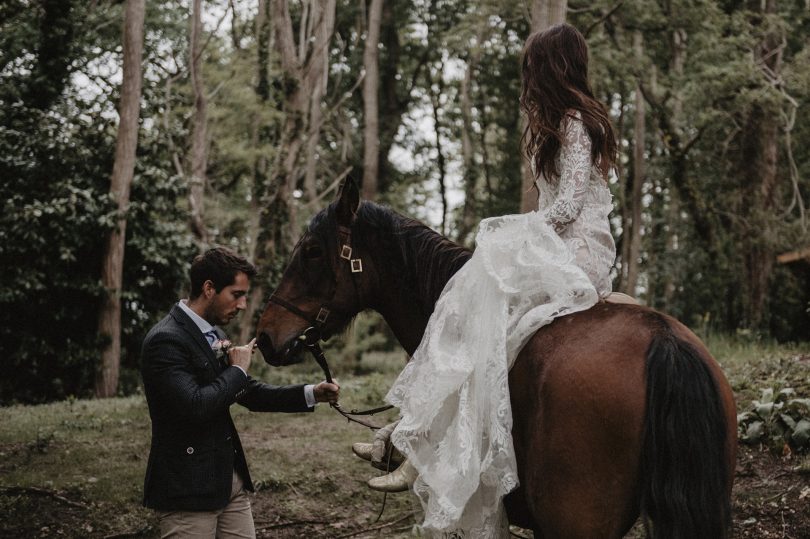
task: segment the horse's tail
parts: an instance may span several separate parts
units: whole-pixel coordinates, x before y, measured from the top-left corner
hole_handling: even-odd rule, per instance
[[[727,426],[723,403],[713,376],[705,361],[694,347],[676,336],[667,323],[655,333],[647,353],[646,376],[646,403],[641,461],[641,513],[648,536],[657,539],[727,539],[731,524],[731,509],[729,488],[729,471],[727,463]]]

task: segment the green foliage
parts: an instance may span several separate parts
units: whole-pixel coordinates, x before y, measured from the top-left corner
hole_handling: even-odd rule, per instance
[[[60,88],[47,109],[27,105],[22,95],[14,94],[14,84],[37,85],[42,81],[26,78],[27,68],[22,63],[0,74],[0,178],[0,199],[3,205],[0,223],[0,336],[8,370],[0,382],[0,403],[33,402],[91,394],[101,341],[97,335],[101,271],[104,243],[117,215],[108,194],[116,136],[115,123],[106,112],[115,108],[115,95],[95,97],[76,87]],[[154,133],[147,133],[141,138],[127,219],[122,318],[123,371],[137,369],[140,341],[148,328],[170,304],[184,278],[185,266],[193,251],[183,215],[177,211],[177,199],[182,197],[183,186],[168,173],[170,158]],[[71,66],[82,65],[102,56],[82,32],[74,31],[75,40],[64,51]],[[111,5],[94,11],[75,11],[71,24],[82,27],[102,21],[118,26],[120,11]],[[38,21],[25,13],[18,13],[16,33],[36,37]],[[135,390],[134,382],[121,389]],[[115,41],[106,41],[113,49]]]
[[[782,452],[785,445],[789,445],[794,452],[802,452],[810,449],[810,398],[795,398],[797,392],[791,388],[784,388],[775,394],[773,389],[769,388],[762,391],[761,399],[753,401],[750,410],[738,415],[738,425],[741,441],[751,444],[762,443],[770,447],[775,451]]]
[[[807,10],[791,3],[776,5],[776,13],[763,13],[766,4],[730,2],[655,2],[636,0],[625,4],[589,34],[593,85],[611,108],[624,145],[622,178],[631,179],[635,87],[642,83],[646,105],[646,183],[642,221],[641,294],[648,304],[672,313],[688,323],[710,318],[714,330],[733,332],[739,327],[772,334],[781,339],[807,339],[806,314],[810,291],[805,285],[807,261],[770,271],[775,255],[810,245],[806,219],[801,210],[800,197],[807,201],[810,190],[806,174],[808,161],[806,121],[810,74],[807,41],[796,37],[805,35],[810,21]],[[772,187],[764,183],[765,174],[751,174],[765,159],[765,148],[772,141],[778,149],[776,175]],[[590,9],[572,15],[570,20],[580,28],[590,27],[597,13],[606,13],[616,3],[599,1]],[[766,304],[761,313],[756,304],[760,272],[765,272]],[[625,197],[630,187],[616,197],[618,213],[628,212]],[[767,122],[775,123],[776,132],[756,131]],[[633,39],[639,33],[643,50],[636,52]],[[616,229],[620,245],[625,231]],[[761,60],[762,48],[772,51]],[[775,69],[767,63],[779,60]]]

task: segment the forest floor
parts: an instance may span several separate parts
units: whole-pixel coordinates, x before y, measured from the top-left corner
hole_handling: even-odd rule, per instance
[[[0,538],[54,537],[65,538],[151,538],[158,537],[156,517],[140,505],[150,434],[148,412],[142,395],[103,400],[74,400],[37,406],[0,407]],[[327,407],[321,405],[314,414],[253,414],[234,406],[233,411],[257,488],[252,502],[258,537],[389,538],[411,537],[417,505],[409,494],[384,495],[366,489],[364,480],[379,473],[351,453],[351,442],[370,440],[369,430],[346,422]],[[757,445],[739,445],[733,500],[734,538],[810,539],[810,458]],[[779,346],[728,339],[707,340],[735,389],[739,413],[749,409],[763,389],[792,387],[800,397],[810,397],[810,347]],[[340,376],[344,408],[359,408],[378,405],[404,359],[401,354],[372,354],[350,368],[336,369],[354,372]],[[319,374],[309,364],[280,370],[259,368],[257,374],[274,383],[316,380]],[[532,537],[529,531],[514,529],[515,537]],[[639,525],[627,537],[644,537]]]

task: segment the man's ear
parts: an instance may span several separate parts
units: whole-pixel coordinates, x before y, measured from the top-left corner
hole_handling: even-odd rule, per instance
[[[202,290],[202,295],[205,299],[209,299],[217,294],[213,281],[207,280],[203,283]]]
[[[358,187],[355,181],[350,176],[343,180],[336,196],[335,205],[335,212],[338,224],[350,227],[356,216],[360,202],[360,195]]]

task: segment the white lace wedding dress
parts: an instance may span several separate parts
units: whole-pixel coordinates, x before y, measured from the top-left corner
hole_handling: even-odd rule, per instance
[[[413,487],[423,506],[424,518],[421,530],[426,536],[484,538],[509,536],[502,497],[518,485],[511,434],[512,422],[507,373],[524,343],[540,327],[563,315],[587,309],[612,291],[609,272],[616,255],[607,217],[612,208],[612,197],[598,169],[591,162],[591,141],[580,119],[570,117],[563,123],[563,140],[558,161],[559,181],[539,181],[539,211],[486,219],[479,224],[474,255],[445,286],[417,350],[385,398],[400,409],[402,418],[391,439],[420,473]]]

